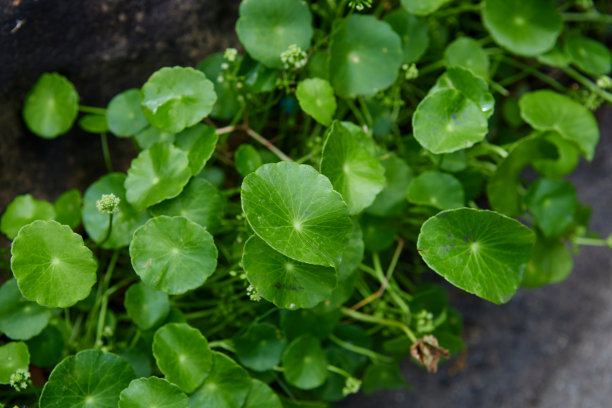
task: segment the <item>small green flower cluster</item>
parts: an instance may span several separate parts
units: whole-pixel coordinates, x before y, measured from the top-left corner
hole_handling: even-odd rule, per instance
[[[290,69],[297,70],[303,68],[307,63],[307,55],[297,44],[291,44],[288,49],[281,54],[281,60],[283,63],[285,69]]]
[[[29,384],[30,378],[30,374],[27,369],[19,368],[15,373],[11,374],[10,379],[10,384],[15,390],[19,391],[26,390]]]
[[[119,209],[120,198],[112,193],[108,194],[103,194],[100,199],[96,203],[97,210],[101,213],[112,214],[117,213]]]

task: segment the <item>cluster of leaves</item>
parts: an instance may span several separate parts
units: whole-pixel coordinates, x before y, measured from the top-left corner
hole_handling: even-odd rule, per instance
[[[604,101],[611,102],[611,54],[605,46],[581,33],[611,19],[588,1],[510,0],[461,1],[439,0],[312,0],[244,0],[236,29],[246,53],[231,49],[207,58],[195,68],[171,67],[157,70],[140,89],[130,89],[115,96],[105,109],[80,105],[76,89],[63,75],[43,74],[27,96],[23,112],[26,125],[36,136],[51,139],[67,132],[77,120],[82,131],[101,135],[108,172],[83,192],[71,189],[52,203],[26,195],[16,197],[2,215],[0,229],[10,240],[10,278],[0,287],[0,380],[0,396],[7,404],[37,404],[42,408],[69,407],[324,407],[354,392],[406,387],[398,363],[408,355],[432,372],[440,361],[463,349],[461,316],[450,306],[444,289],[429,278],[431,269],[456,286],[496,304],[507,302],[520,286],[534,287],[562,280],[571,272],[572,258],[566,243],[609,246],[610,241],[587,236],[588,208],[578,202],[575,187],[562,178],[574,170],[581,156],[591,161],[600,134],[592,110]],[[139,150],[126,173],[113,172],[106,135],[133,139]],[[40,382],[30,379],[30,367],[36,368]]]

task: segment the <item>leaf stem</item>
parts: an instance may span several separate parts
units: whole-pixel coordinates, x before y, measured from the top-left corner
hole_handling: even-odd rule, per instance
[[[210,348],[219,348],[224,349],[233,353],[237,352],[236,351],[236,350],[231,339],[224,339],[226,340],[222,340],[212,341],[208,343]]]
[[[601,13],[594,11],[595,12],[577,13],[567,12],[562,14],[562,18],[564,21],[575,22],[590,22],[606,24],[612,24],[612,14],[607,14]]]
[[[579,237],[575,237],[571,239],[574,244],[585,246],[594,246],[601,247],[608,246],[608,245],[605,239],[595,238]]]
[[[380,318],[370,315],[366,314],[344,307],[341,310],[343,314],[356,320],[364,322],[371,323],[398,328],[403,331],[406,335],[412,342],[416,342],[417,338],[411,330],[405,325],[399,322],[384,319]]]
[[[524,63],[511,58],[504,55],[499,55],[493,57],[498,59],[502,62],[508,65],[510,65],[525,71],[545,83],[549,85],[553,88],[559,92],[565,93],[569,90],[560,83],[547,75],[539,71],[538,69]]]
[[[330,334],[329,339],[336,344],[341,347],[347,350],[355,353],[364,355],[368,357],[373,361],[378,362],[389,363],[393,362],[393,359],[385,355],[376,352],[367,348],[364,348],[345,341],[339,338],[333,334]]]
[[[95,343],[94,344],[96,348],[102,345],[102,341],[101,340],[105,322],[108,305],[109,296],[107,292],[109,287],[113,272],[115,268],[119,255],[119,251],[115,250],[108,265],[102,285],[102,297],[97,327]]]
[[[577,71],[570,67],[563,67],[562,70],[566,74],[587,88],[592,92],[598,95],[608,102],[612,103],[612,93],[607,92],[600,88],[594,83],[586,77],[582,75]]]
[[[97,245],[96,246],[96,247],[100,247],[110,238],[112,230],[113,220],[113,213],[110,213],[109,216],[109,226],[108,226],[106,234],[102,241]]]
[[[84,113],[96,114],[99,115],[106,115],[106,110],[105,108],[101,108],[84,105],[79,105],[78,110]]]
[[[103,153],[104,159],[108,174],[109,173],[113,172],[113,167],[111,159],[108,141],[108,138],[105,132],[104,132],[100,134],[101,138],[102,151]]]

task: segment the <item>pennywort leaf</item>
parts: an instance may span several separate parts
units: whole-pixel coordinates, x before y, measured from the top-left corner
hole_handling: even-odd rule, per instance
[[[22,228],[13,242],[11,249],[11,268],[24,297],[43,306],[56,307],[68,307],[87,297],[96,280],[97,263],[91,251],[84,245],[82,237],[71,230],[68,226],[62,225],[54,221],[46,221],[38,220]]]
[[[289,258],[305,263],[327,266],[333,266],[338,263],[352,227],[348,209],[341,197],[333,188],[328,178],[320,174],[312,167],[289,162],[262,165],[257,171],[248,175],[243,181],[241,195],[243,209],[249,223],[257,235],[271,247]]]
[[[535,236],[532,231],[515,220],[494,212],[464,208],[441,212],[424,223],[418,238],[417,247],[422,258],[429,267],[459,288],[497,304],[506,303],[519,287],[525,267],[530,258]]]
[[[192,68],[178,67],[166,67],[155,72],[142,87],[141,94],[141,105],[144,115],[149,123],[170,133],[177,133],[188,127],[192,126],[199,122],[210,113],[217,99],[213,84],[203,73]]]

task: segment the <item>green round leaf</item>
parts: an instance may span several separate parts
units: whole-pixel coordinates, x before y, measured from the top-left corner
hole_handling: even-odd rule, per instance
[[[41,333],[27,341],[28,348],[31,352],[31,363],[39,367],[53,367],[61,359],[65,343],[65,340],[63,335],[58,328],[52,325],[48,325]]]
[[[203,227],[212,234],[216,231],[219,226],[222,219],[225,205],[225,199],[217,189],[209,182],[202,178],[193,178],[186,186],[180,195],[169,200],[164,201],[150,208],[150,212],[154,215],[182,216],[196,223]]]
[[[517,221],[494,212],[464,208],[454,210],[444,211],[429,219],[423,224],[418,239],[417,246],[419,253],[427,265],[455,286],[497,304],[506,303],[512,296],[520,284],[525,267],[530,258],[535,237],[532,231]]]
[[[262,165],[262,160],[260,155],[257,151],[252,145],[248,144],[241,144],[238,148],[235,153],[234,160],[236,167],[237,171],[244,177],[253,172]]]
[[[416,15],[424,15],[431,14],[445,4],[451,0],[401,0],[402,6],[409,12]]]
[[[17,196],[7,207],[0,220],[0,230],[11,240],[15,238],[22,227],[36,220],[51,220],[55,218],[56,214],[53,205],[46,201],[33,198],[29,193],[25,195]]]
[[[286,380],[292,385],[298,388],[307,390],[315,388],[324,383],[328,375],[327,366],[327,361],[324,353],[318,340],[310,335],[304,335],[295,339],[286,349],[282,358],[283,373]]]
[[[197,124],[189,128],[176,135],[175,140],[175,145],[187,154],[192,176],[201,172],[205,165],[212,155],[215,149],[218,140],[218,136],[214,127],[209,126],[202,124]]]
[[[181,294],[187,291],[200,287],[216,269],[218,252],[211,235],[202,227],[184,217],[176,217],[160,216],[151,219],[136,231],[129,248],[132,265],[135,271],[147,285],[170,294]]]
[[[82,197],[80,191],[76,189],[72,189],[62,194],[54,203],[55,218],[59,223],[67,225],[74,229],[80,224],[81,218]]]
[[[483,48],[478,41],[468,37],[461,37],[449,44],[444,53],[444,60],[446,67],[464,67],[480,77],[485,78],[489,77],[489,60],[487,55]]]
[[[521,284],[524,287],[534,288],[549,284],[560,282],[566,279],[569,275],[573,267],[573,262],[571,254],[564,242],[558,239],[547,239],[538,235],[533,249],[531,258],[526,268]]]
[[[373,15],[361,15],[353,14],[345,21],[339,21],[333,31],[330,48],[330,81],[338,94],[347,97],[352,97],[358,95],[372,95],[387,88],[396,80],[403,57],[402,45],[399,36],[384,22],[377,20]]]
[[[556,131],[564,138],[576,144],[587,160],[591,161],[594,155],[594,151],[599,139],[599,129],[594,115],[584,106],[568,97],[549,90],[541,90],[524,94],[519,101],[522,118],[535,129],[546,131]]]
[[[485,139],[488,129],[487,118],[478,105],[458,90],[450,88],[438,91],[428,95],[420,102],[413,116],[414,137],[423,147],[433,153],[448,153],[467,148]]]
[[[146,127],[148,123],[142,112],[140,104],[141,100],[140,90],[136,89],[129,89],[114,96],[109,103],[107,108],[106,117],[108,123],[108,127],[113,134],[119,137],[127,137],[135,135]]]
[[[64,77],[56,73],[45,73],[39,78],[26,97],[24,104],[23,117],[28,128],[34,133],[43,138],[51,139],[67,132],[72,126],[78,114],[78,109],[79,97],[72,83]]]
[[[417,62],[425,52],[429,45],[429,37],[427,25],[423,20],[401,9],[397,9],[385,15],[384,19],[401,38],[403,51],[403,58],[402,62],[406,64]]]
[[[528,138],[520,141],[513,149],[508,156],[498,166],[495,172],[491,177],[487,186],[487,195],[490,205],[493,210],[498,211],[510,216],[519,216],[522,212],[521,197],[522,193],[519,181],[521,171],[528,165],[533,164],[536,160],[543,159],[553,159],[558,158],[555,145],[543,139],[537,138]]]
[[[339,122],[335,122],[329,129],[323,148],[320,168],[322,173],[330,179],[335,190],[342,194],[344,200],[348,205],[350,214],[357,214],[372,203],[379,192],[383,189],[385,181],[384,168],[376,158],[372,156],[346,128]]]
[[[121,391],[118,408],[151,408],[155,407],[172,408],[189,408],[189,399],[178,387],[168,382],[167,380],[155,377],[141,378],[132,381],[127,388]]]
[[[231,120],[240,110],[242,105],[239,100],[239,89],[234,81],[225,81],[223,75],[225,70],[223,65],[228,63],[223,53],[216,53],[211,55],[197,65],[197,69],[203,72],[207,78],[211,79],[214,85],[215,92],[218,98],[210,114],[212,118],[224,120]],[[235,64],[240,64],[242,57],[238,57]]]
[[[388,157],[380,162],[385,169],[385,185],[382,191],[377,195],[375,200],[366,210],[367,213],[380,216],[391,215],[401,210],[405,201],[408,189],[413,176],[412,171],[405,161],[393,153]]]
[[[177,133],[188,127],[192,126],[204,119],[211,111],[217,99],[213,84],[202,72],[188,67],[175,67],[165,67],[155,72],[147,81],[141,89],[141,107],[144,115],[150,124],[171,133]]]
[[[82,117],[78,122],[80,127],[85,131],[91,133],[105,133],[109,131],[106,118],[104,115],[90,114]]]
[[[170,311],[170,302],[166,293],[153,289],[143,283],[136,283],[127,290],[125,296],[124,305],[128,315],[139,327],[146,330],[154,327],[163,321]]]
[[[73,356],[69,356],[55,367],[43,389],[40,399],[40,408],[117,408],[120,393],[135,377],[133,369],[127,362],[117,355],[96,350],[84,350]]]
[[[251,379],[251,384],[249,393],[243,407],[246,408],[284,408],[277,394],[267,385],[259,380]]]
[[[551,66],[556,67],[562,68],[566,67],[570,64],[570,60],[566,52],[557,43],[554,47],[545,53],[540,55],[536,58],[538,62]]]
[[[190,398],[190,408],[239,408],[243,406],[250,389],[251,381],[246,371],[230,358],[223,354],[218,352],[213,352],[213,367],[210,374],[203,384]]]
[[[353,229],[351,233],[349,241],[342,255],[341,261],[337,269],[338,273],[338,283],[329,298],[324,301],[326,305],[329,304],[329,307],[334,308],[339,306],[347,301],[351,296],[354,290],[354,286],[358,275],[356,271],[364,256],[364,244],[362,232],[359,223],[353,221]]]
[[[28,348],[24,342],[10,342],[0,347],[0,384],[9,384],[11,375],[20,369],[27,370],[30,362],[30,357]]]
[[[605,75],[609,74],[612,68],[612,56],[609,49],[603,44],[593,39],[583,36],[575,32],[565,38],[564,48],[567,56],[569,56],[571,62],[583,71],[589,74],[596,76]]]
[[[563,25],[561,17],[552,0],[525,1],[521,0],[486,0],[482,15],[484,25],[497,43],[514,53],[525,56],[536,56],[549,50],[555,45],[557,38],[562,31]]]
[[[38,220],[22,228],[13,242],[11,249],[11,268],[19,286],[21,292],[25,298],[35,301],[43,306],[56,307],[68,307],[87,297],[97,278],[96,274],[97,264],[91,251],[84,245],[82,237],[71,230],[68,226],[62,225],[54,221],[46,221]]]
[[[90,238],[99,243],[103,241],[106,237],[109,225],[109,215],[100,212],[97,208],[96,202],[100,199],[103,194],[113,194],[120,199],[119,206],[119,211],[113,215],[111,233],[107,240],[102,244],[102,248],[109,249],[116,249],[127,246],[131,240],[134,232],[137,228],[146,222],[148,216],[146,212],[136,210],[127,200],[124,185],[126,178],[125,174],[121,173],[111,173],[104,176],[92,184],[85,192],[82,217],[85,230]]]
[[[180,193],[191,177],[187,155],[181,150],[168,143],[158,143],[140,153],[132,162],[125,181],[126,197],[129,203],[138,209],[143,209],[166,199],[174,197]]]
[[[237,35],[247,51],[254,59],[271,68],[284,68],[281,59],[281,53],[285,52],[291,45],[295,44],[305,51],[309,48],[313,33],[312,18],[308,5],[303,0],[284,0],[280,2],[273,0],[250,0],[241,3],[239,10],[239,17],[236,27]]]
[[[396,219],[391,217],[379,217],[368,214],[364,214],[359,219],[363,235],[363,240],[365,245],[365,249],[374,252],[381,252],[391,247],[395,241],[395,237],[398,231],[398,223]]]
[[[337,264],[347,242],[352,226],[347,207],[338,193],[333,190],[330,181],[311,167],[290,162],[263,165],[255,172],[248,175],[243,181],[241,194],[243,210],[249,223],[257,235],[273,248],[292,259],[305,263],[328,266],[333,266]]]
[[[296,95],[301,108],[318,122],[326,126],[330,126],[337,107],[333,89],[328,80],[317,78],[308,78],[298,83]]]
[[[50,310],[44,308],[33,302],[27,301],[21,294],[14,278],[4,283],[0,289],[0,331],[13,340],[27,340],[37,335],[46,327],[51,316]]]
[[[579,152],[575,144],[562,137],[556,132],[545,132],[543,135],[539,136],[545,140],[554,144],[558,152],[558,159],[543,159],[537,160],[532,163],[537,172],[546,177],[554,178],[557,177],[562,177],[572,172],[577,167],[579,160]]]
[[[122,357],[131,365],[135,372],[137,377],[147,377],[151,375],[151,371],[152,355],[150,350],[145,350],[142,348],[138,348],[134,347],[134,348],[121,349],[117,351],[117,354]]]
[[[525,196],[525,203],[530,212],[533,214],[538,225],[542,231],[545,237],[556,237],[562,234],[573,223],[575,214],[578,209],[579,204],[576,190],[572,183],[564,180],[550,179],[537,179],[529,188]]]
[[[442,210],[455,208],[464,206],[465,201],[463,189],[462,185],[456,178],[449,174],[438,172],[424,172],[417,177],[411,182],[408,193],[408,200],[413,203],[421,205],[428,205]]]
[[[271,369],[279,363],[286,345],[286,340],[280,330],[270,323],[252,324],[245,333],[233,339],[236,351],[236,355],[241,364],[250,369],[257,371],[265,371]]]
[[[161,143],[165,142],[172,143],[175,141],[175,134],[167,132],[153,126],[148,126],[141,131],[137,133],[134,137],[138,145],[142,150],[147,149],[156,143]]]
[[[312,307],[329,296],[337,284],[337,276],[335,268],[303,263],[287,257],[271,248],[261,239],[254,235],[245,244],[242,261],[249,281],[257,291],[261,297],[273,303],[280,308],[288,308],[292,309],[306,307]]]
[[[479,106],[480,110],[484,113],[487,118],[493,115],[495,100],[489,90],[489,86],[485,80],[477,76],[471,70],[461,67],[449,67],[445,73],[440,76],[429,92],[431,94],[444,89],[455,89]]]
[[[200,331],[183,323],[170,323],[157,330],[154,336],[153,345],[153,353],[158,366],[161,371],[169,381],[179,386],[184,392],[191,393],[207,378],[213,367],[213,356],[206,339]]]
[[[408,389],[409,386],[400,370],[399,364],[380,364],[374,363],[366,368],[363,378],[363,384],[362,389],[364,394],[368,395],[380,390],[391,390]]]
[[[283,310],[279,313],[281,317],[280,321],[281,327],[289,340],[293,340],[298,337],[307,334],[320,340],[324,341],[338,324],[342,316],[342,312],[337,308],[329,307],[324,303],[314,308],[297,310]]]

